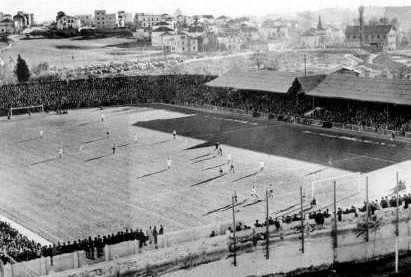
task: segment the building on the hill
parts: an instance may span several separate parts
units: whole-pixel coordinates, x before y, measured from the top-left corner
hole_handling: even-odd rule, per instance
[[[392,50],[396,49],[397,32],[393,25],[363,25],[363,45],[366,47],[371,47],[384,50]],[[345,45],[352,47],[360,47],[360,39],[361,35],[360,26],[356,25],[357,26],[347,26],[345,32]]]
[[[133,21],[133,17],[132,13],[128,13],[124,11],[118,11],[117,15],[118,21],[118,27],[128,27],[132,25]]]
[[[340,46],[344,44],[344,34],[342,30],[331,26],[325,26],[322,24],[321,17],[319,17],[317,28],[312,28],[307,30],[299,36],[299,43],[301,47],[310,48],[325,48],[331,46]]]
[[[74,16],[65,15],[57,20],[57,30],[67,32],[71,34],[75,34],[80,31],[81,26],[81,22],[79,18]]]
[[[199,17],[199,22],[206,25],[215,25],[215,20],[213,15],[202,15],[200,16]]]
[[[33,23],[32,24],[32,20],[34,20],[34,15],[27,13],[22,12],[24,11],[20,11],[14,16],[13,17],[14,24],[15,26],[16,32],[20,32],[26,28],[31,27]]]
[[[166,33],[161,36],[163,37],[162,38],[163,48],[171,52],[181,53],[188,52],[198,52],[198,40],[199,39],[193,38],[185,34],[176,34]]]
[[[156,24],[162,21],[162,16],[160,15],[152,14],[140,13],[136,13],[134,19],[134,23],[137,27],[138,28],[148,28],[150,29],[154,27],[155,25]]]
[[[152,31],[151,32],[151,45],[154,47],[163,47],[163,35],[166,34],[176,34],[175,30],[172,29],[167,27],[159,27]]]
[[[117,27],[118,27],[118,17],[116,13],[112,13],[110,14],[106,13],[106,10],[95,10],[95,17],[94,15],[95,27],[98,29],[113,29]]]
[[[272,25],[263,25],[260,29],[259,31],[262,37],[266,40],[287,40],[289,36],[289,31],[287,26],[285,25],[276,26]]]
[[[93,16],[90,14],[85,14],[81,15],[76,15],[75,17],[79,18],[81,26],[84,27],[92,27],[93,23],[94,23],[93,20]]]
[[[325,48],[328,44],[328,37],[327,30],[324,28],[322,24],[321,17],[319,17],[317,28],[311,28],[307,30],[302,34],[301,34],[299,38],[299,42],[300,46],[308,48]]]
[[[227,16],[223,15],[218,17],[215,20],[216,25],[218,26],[222,26],[226,25],[229,20],[229,18]]]
[[[15,31],[14,21],[8,18],[1,20],[0,23],[0,35],[3,35],[14,34],[16,30]]]
[[[8,20],[13,20],[13,16],[10,14],[3,14],[3,20],[10,19]]]
[[[217,41],[219,46],[219,50],[238,51],[240,51],[242,48],[244,43],[242,38],[238,36],[234,35],[226,35],[224,36],[219,36],[217,37]]]

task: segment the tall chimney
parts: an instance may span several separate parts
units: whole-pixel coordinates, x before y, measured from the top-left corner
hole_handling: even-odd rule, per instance
[[[360,31],[360,48],[363,48],[364,30],[364,6],[360,6],[359,9],[359,15]]]

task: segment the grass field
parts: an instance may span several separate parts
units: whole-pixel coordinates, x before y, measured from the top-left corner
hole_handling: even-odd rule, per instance
[[[112,62],[123,62],[133,60],[139,60],[148,59],[149,55],[152,59],[157,55],[163,56],[162,51],[147,50],[144,52],[139,48],[134,47],[130,48],[126,48],[122,47],[123,44],[135,41],[135,39],[121,38],[107,38],[84,40],[66,38],[64,39],[38,39],[20,40],[12,43],[12,47],[2,54],[3,59],[8,62],[10,56],[16,61],[18,53],[26,60],[29,66],[34,67],[41,63],[46,62],[51,66],[56,66],[57,68],[68,67],[80,67],[92,64],[106,64]]]
[[[365,192],[358,193],[358,175],[352,171],[369,172],[375,196],[386,192],[394,186],[390,184],[392,168],[373,171],[409,159],[408,146],[397,142],[392,143],[379,139],[352,138],[327,131],[289,125],[277,122],[269,123],[164,106],[106,108],[102,111],[95,109],[71,110],[68,115],[35,114],[31,117],[20,115],[9,121],[0,118],[1,145],[0,150],[0,213],[53,242],[81,238],[85,236],[110,233],[127,228],[147,228],[151,225],[163,224],[167,231],[215,223],[232,219],[230,210],[207,213],[230,204],[232,194],[235,189],[241,199],[247,199],[244,205],[239,207],[238,218],[250,224],[256,219],[264,220],[265,202],[254,204],[249,198],[251,185],[255,184],[259,195],[263,196],[268,183],[274,184],[276,196],[270,203],[270,214],[299,202],[299,186],[303,184],[308,202],[312,181],[316,181],[315,194],[319,205],[329,205],[333,181],[316,182],[321,179],[337,178],[340,205],[362,201]],[[218,171],[220,165],[227,172],[226,153],[231,153],[236,164],[236,173],[220,175]],[[223,145],[224,156],[220,157],[213,152],[214,144],[218,139]],[[57,147],[64,146],[64,156],[61,160],[57,158]],[[172,158],[171,170],[166,170],[167,157]],[[259,161],[265,161],[264,172],[259,172]],[[178,133],[177,140],[173,139],[170,133],[175,128]],[[114,156],[111,149],[113,140],[118,146]],[[407,162],[401,166],[406,173],[409,166]],[[44,139],[39,138],[40,129],[44,129]],[[106,115],[104,123],[99,120],[102,113]],[[305,177],[316,170],[320,172]],[[110,139],[105,133],[110,130]]]

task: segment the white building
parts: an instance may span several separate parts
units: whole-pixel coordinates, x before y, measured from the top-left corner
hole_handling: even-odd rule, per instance
[[[77,17],[66,15],[57,20],[57,29],[60,30],[69,29],[73,29],[79,31],[79,30],[81,27],[81,23],[79,18]]]
[[[217,37],[217,42],[218,40],[219,47],[221,50],[236,51],[240,51],[242,47],[243,43],[243,40],[239,37],[234,35],[231,35],[227,36],[221,36]]]
[[[116,13],[107,14],[105,10],[96,10],[95,13],[95,17],[94,19],[95,23],[95,27],[99,29],[113,29],[117,27],[118,25],[118,17]]]
[[[162,47],[163,45],[163,41],[162,36],[165,34],[175,34],[175,32],[174,30],[167,27],[161,27],[157,28],[151,32],[151,45],[154,47]]]
[[[118,11],[117,15],[118,17],[118,25],[119,27],[123,27],[130,26],[133,22],[133,18],[132,13],[128,13],[124,11]]]
[[[8,19],[8,18],[1,21],[0,22],[0,34],[14,34],[15,32],[14,20]]]
[[[158,23],[162,21],[162,15],[158,15],[141,13],[136,13],[134,20],[135,25],[136,23],[137,28],[151,28],[155,26]]]
[[[289,30],[287,26],[286,25],[282,25],[280,26],[262,26],[259,31],[260,31],[261,36],[266,40],[287,40],[289,37]]]
[[[184,52],[198,52],[198,40],[194,38],[192,38],[185,34],[173,34],[167,33],[162,35],[163,47],[171,52],[181,53]]]
[[[75,17],[79,18],[80,20],[81,26],[86,27],[90,27],[92,26],[94,22],[93,21],[93,16],[90,14],[84,14],[82,15],[76,15]]]

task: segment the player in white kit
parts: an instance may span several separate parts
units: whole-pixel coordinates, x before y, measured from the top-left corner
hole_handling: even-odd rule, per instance
[[[232,157],[230,153],[228,153],[227,156],[227,164],[231,164],[232,160]]]
[[[172,168],[171,167],[172,162],[169,156],[167,159],[167,168],[168,170]]]
[[[173,130],[172,134],[174,139],[176,139],[177,132],[175,131],[177,130]]]
[[[42,129],[40,131],[40,139],[44,139],[43,138],[44,133]]]
[[[104,114],[101,114],[101,122],[104,122],[105,116]]]
[[[265,165],[263,161],[261,161],[259,165],[260,165],[260,171],[261,173],[264,169]]]
[[[256,199],[254,200],[258,200],[259,198],[257,194],[255,186],[253,184],[251,191],[251,197],[254,198]]]
[[[63,147],[59,147],[58,150],[58,154],[59,158],[62,158],[63,156]]]

